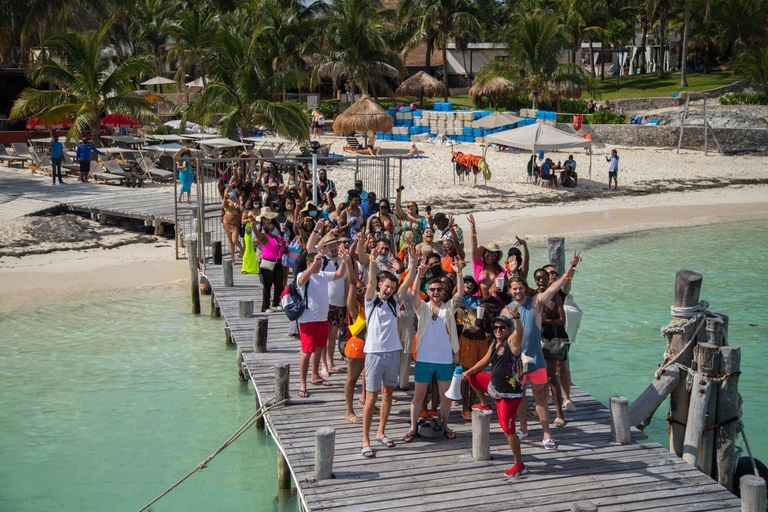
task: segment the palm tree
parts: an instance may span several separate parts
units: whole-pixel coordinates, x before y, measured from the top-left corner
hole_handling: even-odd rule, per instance
[[[742,53],[735,67],[735,70],[744,73],[751,83],[760,87],[765,91],[768,91],[768,47],[753,47]]]
[[[533,108],[538,108],[538,104],[548,93],[549,85],[567,84],[571,87],[591,87],[587,74],[581,66],[573,63],[561,63],[557,60],[561,53],[569,47],[569,42],[563,26],[556,15],[548,10],[539,13],[528,11],[521,14],[518,22],[510,27],[501,34],[500,42],[506,44],[508,56],[506,60],[496,60],[482,67],[477,82],[482,83],[495,77],[505,78],[528,89],[533,103]]]
[[[482,28],[474,13],[473,5],[467,0],[403,0],[404,9],[413,12],[423,34],[435,34],[442,51],[443,65],[443,80],[447,92],[448,90],[447,65],[447,46],[449,39],[457,33],[475,32],[480,33]],[[446,93],[445,101],[449,100]]]
[[[183,10],[168,24],[167,31],[172,41],[164,45],[168,50],[167,62],[176,62],[177,72],[177,80],[180,90],[182,89],[187,77],[188,71],[191,79],[207,76],[203,58],[207,50],[212,44],[218,21],[218,15],[210,10],[200,2],[196,2],[190,8]]]
[[[283,90],[295,87],[303,80],[303,74],[294,70],[273,71],[258,44],[261,32],[255,29],[249,37],[230,28],[222,31],[217,37],[213,47],[205,59],[210,79],[203,91],[191,100],[183,116],[184,121],[188,117],[217,126],[221,135],[232,138],[249,135],[254,126],[265,125],[283,135],[303,141],[309,139],[308,118],[299,103],[275,101]]]
[[[97,145],[101,116],[106,113],[123,113],[144,121],[155,119],[150,106],[143,98],[132,95],[134,79],[142,73],[153,70],[145,58],[131,57],[116,66],[107,56],[105,40],[112,24],[108,21],[99,31],[83,33],[68,31],[49,39],[46,44],[56,51],[60,58],[44,57],[39,65],[29,73],[30,82],[39,87],[52,83],[55,89],[26,88],[14,103],[11,112],[11,118],[18,120],[34,116],[39,117],[47,124],[71,118],[74,122],[67,135],[68,140],[77,139],[88,128]]]
[[[357,87],[361,90],[372,90],[374,97],[378,99],[378,91],[389,89],[384,77],[398,78],[406,73],[402,61],[396,52],[391,49],[387,37],[387,28],[380,19],[380,4],[378,0],[333,0],[326,15],[321,21],[324,28],[324,36],[327,43],[324,62],[340,62],[345,67],[347,79],[346,85],[349,93],[353,95]]]
[[[684,0],[685,7],[684,8],[684,22],[682,42],[681,63],[681,87],[688,87],[687,76],[688,45],[689,37],[690,18],[691,18],[690,0]]]

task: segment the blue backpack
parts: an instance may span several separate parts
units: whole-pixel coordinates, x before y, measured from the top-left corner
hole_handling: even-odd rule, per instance
[[[309,282],[308,280],[305,286],[303,298],[300,292],[296,280],[287,285],[288,293],[284,298],[283,309],[288,319],[292,321],[297,321],[306,309],[307,305],[307,293]]]

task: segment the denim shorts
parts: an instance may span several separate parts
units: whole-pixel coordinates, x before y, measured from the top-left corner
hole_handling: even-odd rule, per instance
[[[452,381],[454,370],[454,364],[443,364],[423,362],[418,361],[415,363],[414,376],[415,382],[426,383],[430,383],[434,377],[438,381]]]

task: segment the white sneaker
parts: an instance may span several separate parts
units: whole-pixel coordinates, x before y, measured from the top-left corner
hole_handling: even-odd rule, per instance
[[[519,440],[523,440],[529,436],[529,434],[528,432],[524,432],[520,430],[517,430],[516,434]]]

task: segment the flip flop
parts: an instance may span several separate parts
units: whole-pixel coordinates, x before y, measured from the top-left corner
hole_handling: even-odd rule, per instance
[[[566,423],[566,421],[564,419],[560,418],[556,418],[553,423],[554,426],[558,428],[563,427]]]
[[[355,416],[355,419],[353,420],[347,419],[348,422],[352,424],[362,424],[363,421],[362,418]]]
[[[444,429],[444,437],[445,437],[452,440],[456,438],[456,434],[454,431],[450,430],[451,431],[447,430]]]
[[[465,411],[461,413],[461,417],[466,421],[471,421],[472,417],[471,411],[470,413],[469,411]]]
[[[375,458],[375,451],[369,446],[363,446],[361,450],[361,455],[363,458],[370,459]]]
[[[545,450],[556,450],[557,447],[553,439],[547,439],[542,442],[542,444]]]
[[[310,394],[306,389],[300,389],[298,392],[298,396],[301,398],[307,398],[311,395]]]
[[[376,440],[385,447],[389,449],[390,448],[394,448],[395,444],[393,440],[387,437],[386,437],[379,439],[377,438]]]
[[[416,436],[417,438],[418,433],[411,431],[409,431],[404,437],[403,439],[404,443],[410,443]]]
[[[328,381],[324,379],[319,380],[321,381],[311,381],[311,384],[317,386],[332,386],[333,384]]]

